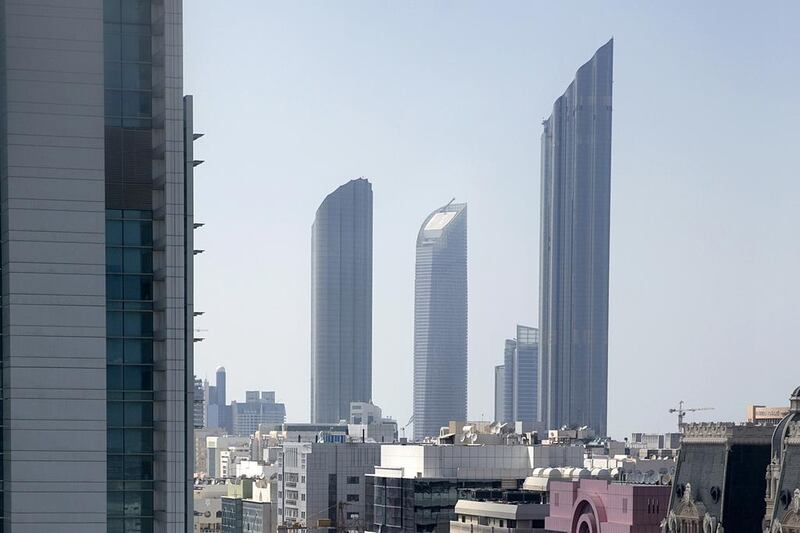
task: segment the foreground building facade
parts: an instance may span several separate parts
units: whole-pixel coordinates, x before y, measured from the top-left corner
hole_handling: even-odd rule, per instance
[[[83,0],[44,4],[13,0],[0,0],[0,225],[3,235],[2,258],[3,474],[4,528],[15,533],[80,531],[88,533],[185,532],[192,519],[193,408],[192,337],[192,141],[191,98],[182,98],[181,0]],[[46,473],[32,465],[47,465]]]
[[[349,182],[327,196],[317,211],[312,228],[311,404],[311,423],[336,423],[349,417],[351,402],[367,402],[371,400],[372,360],[372,189],[368,180],[361,178]]]
[[[414,378],[413,391],[414,440],[439,435],[439,429],[452,420],[466,420],[467,402],[467,205],[451,203],[430,214],[423,223],[417,238],[416,251],[414,338]]]
[[[541,142],[540,322],[541,334],[541,356],[539,417],[549,429],[565,426],[589,426],[600,435],[605,435],[607,426],[607,377],[609,248],[613,40],[597,50],[593,58],[581,67],[566,92],[556,100],[551,116],[545,121]]]

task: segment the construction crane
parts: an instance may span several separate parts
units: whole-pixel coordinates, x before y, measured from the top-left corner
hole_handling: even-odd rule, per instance
[[[669,409],[668,413],[677,413],[677,416],[679,432],[682,430],[684,423],[684,418],[687,413],[692,412],[712,410],[714,409],[713,407],[691,408],[684,408],[684,401],[680,400],[678,408],[673,408]]]

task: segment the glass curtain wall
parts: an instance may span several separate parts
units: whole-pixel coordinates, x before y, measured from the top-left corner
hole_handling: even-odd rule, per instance
[[[154,486],[153,361],[153,224],[152,205],[153,175],[151,9],[150,0],[104,0],[106,205],[107,361],[108,533],[149,533],[153,532]]]

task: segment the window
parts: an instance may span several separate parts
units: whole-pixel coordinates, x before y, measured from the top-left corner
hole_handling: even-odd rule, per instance
[[[360,498],[358,494],[348,494],[346,499],[348,503],[349,502],[359,502]]]
[[[360,483],[360,478],[357,476],[348,476],[347,479],[347,484],[356,484],[356,485]]]

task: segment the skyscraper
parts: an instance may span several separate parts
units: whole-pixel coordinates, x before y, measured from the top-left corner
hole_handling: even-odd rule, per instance
[[[504,411],[502,421],[511,423],[519,421],[534,424],[538,419],[538,376],[539,354],[539,331],[535,328],[517,325],[517,338],[506,340],[504,354]]]
[[[613,39],[597,51],[593,58],[578,69],[575,79],[564,94],[555,101],[552,114],[545,122],[541,142],[540,326],[541,330],[540,417],[548,427],[587,425],[603,436],[607,431],[607,365],[610,197]]]
[[[192,98],[182,97],[181,0],[66,0],[57,4],[0,0],[0,223],[3,235],[2,257],[3,475],[3,519],[7,530],[98,533],[186,531],[192,522],[193,419],[192,324],[192,167]]]
[[[414,348],[414,438],[419,441],[426,436],[438,435],[440,428],[453,420],[467,420],[467,312],[467,205],[451,203],[430,213],[423,223],[419,232],[416,245]]]
[[[505,369],[504,365],[496,365],[494,373],[494,422],[505,422]]]
[[[347,183],[328,195],[317,210],[312,229],[311,399],[311,422],[316,423],[335,423],[349,418],[350,402],[367,402],[371,400],[372,370],[372,188],[368,180],[360,178]]]

